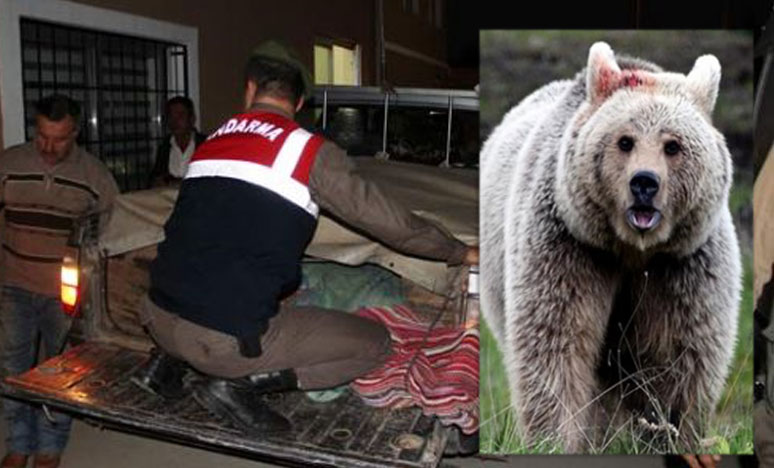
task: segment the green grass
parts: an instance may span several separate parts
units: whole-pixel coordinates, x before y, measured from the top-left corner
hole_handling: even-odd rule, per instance
[[[714,435],[724,438],[728,441],[730,453],[752,453],[753,369],[753,300],[752,285],[753,281],[752,260],[748,255],[743,260],[744,275],[742,296],[738,326],[738,337],[732,369],[723,395],[717,408],[717,414],[713,427],[715,431]]]
[[[748,255],[743,260],[743,289],[738,326],[738,339],[733,362],[724,392],[713,416],[707,436],[716,443],[707,448],[707,453],[752,453],[753,365],[753,335],[752,261]],[[511,410],[507,378],[505,373],[501,354],[488,327],[482,321],[481,328],[481,376],[480,404],[481,410],[481,442],[480,449],[482,453],[561,453],[561,449],[555,444],[547,442],[529,449],[521,442],[515,416]],[[611,439],[602,453],[622,453],[631,454],[648,453],[648,446],[635,439],[632,431],[623,431]]]
[[[732,213],[739,213],[745,206],[751,204],[753,193],[753,185],[751,176],[740,174],[739,170],[735,175],[733,187],[729,195],[729,208]]]
[[[480,394],[481,428],[480,453],[518,453],[519,443],[514,413],[510,409],[510,392],[501,354],[486,322],[482,320],[480,326]]]

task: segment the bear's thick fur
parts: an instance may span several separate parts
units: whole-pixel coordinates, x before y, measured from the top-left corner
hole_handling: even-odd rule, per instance
[[[677,435],[691,446],[702,434],[702,425],[723,390],[735,342],[741,275],[738,244],[727,201],[732,181],[732,162],[723,137],[711,124],[720,78],[720,65],[713,55],[699,57],[689,75],[666,72],[644,60],[620,57],[617,61],[608,45],[600,42],[591,46],[587,67],[572,80],[555,81],[537,90],[508,112],[483,146],[481,158],[481,236],[482,310],[504,356],[514,407],[528,444],[555,436],[567,452],[585,451],[593,442],[594,426],[620,419],[622,412],[643,429],[671,437]]]

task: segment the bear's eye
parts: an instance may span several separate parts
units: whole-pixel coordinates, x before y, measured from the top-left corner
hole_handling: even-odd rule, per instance
[[[671,141],[666,142],[664,146],[664,151],[667,155],[672,156],[673,156],[679,153],[682,149],[679,143],[673,140],[669,140]]]
[[[629,152],[633,149],[634,145],[634,141],[631,137],[627,136],[623,136],[618,140],[617,144],[620,150],[624,152]]]

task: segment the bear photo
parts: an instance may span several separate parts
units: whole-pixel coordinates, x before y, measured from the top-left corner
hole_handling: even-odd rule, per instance
[[[735,168],[728,142],[713,121],[721,89],[722,63],[715,55],[703,52],[700,39],[690,51],[694,61],[685,69],[668,69],[597,39],[585,41],[585,65],[566,77],[535,88],[502,116],[488,134],[481,151],[481,305],[486,324],[502,360],[516,431],[525,451],[605,452],[616,435],[627,434],[635,447],[623,446],[622,451],[658,453],[728,451],[709,425],[728,383],[735,357],[743,273],[739,238],[729,203]],[[487,381],[482,343],[482,395],[495,386]],[[487,89],[482,56],[482,95]],[[482,96],[482,121],[486,102]]]

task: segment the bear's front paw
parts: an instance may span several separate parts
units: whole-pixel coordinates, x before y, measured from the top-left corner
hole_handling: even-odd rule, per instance
[[[648,403],[641,416],[637,419],[637,423],[640,428],[645,430],[656,436],[665,436],[670,439],[679,437],[679,432],[678,428],[680,412],[675,410],[666,412],[656,410],[652,403]]]
[[[666,421],[656,422],[652,422],[644,417],[640,417],[637,421],[638,425],[643,429],[648,430],[652,432],[659,433],[665,433],[672,434],[675,438],[679,437],[679,432],[676,426],[671,423]]]

